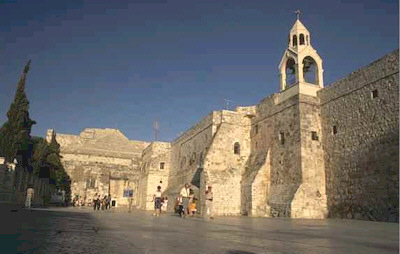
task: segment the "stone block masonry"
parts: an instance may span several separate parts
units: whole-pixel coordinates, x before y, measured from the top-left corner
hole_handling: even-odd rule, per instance
[[[329,87],[319,92],[322,107],[321,114],[323,125],[323,141],[329,213],[331,217],[364,219],[386,221],[398,221],[399,187],[399,125],[399,52],[396,50],[368,66],[357,71],[345,78],[334,83]]]

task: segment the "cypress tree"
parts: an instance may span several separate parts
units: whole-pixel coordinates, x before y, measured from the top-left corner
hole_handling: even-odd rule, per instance
[[[30,159],[32,151],[32,147],[33,143],[30,136],[31,128],[36,122],[29,117],[29,103],[25,91],[25,85],[27,74],[30,68],[30,59],[26,64],[17,86],[17,89],[14,100],[7,113],[8,121],[4,123],[4,124],[0,130],[0,139],[2,152],[7,162],[12,162],[17,157],[18,162],[29,169],[30,169]]]

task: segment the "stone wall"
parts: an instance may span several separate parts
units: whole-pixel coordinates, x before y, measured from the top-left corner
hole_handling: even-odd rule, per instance
[[[251,155],[247,166],[248,176],[255,175],[254,180],[252,177],[245,179],[244,183],[252,185],[244,193],[249,203],[249,215],[280,217],[290,217],[291,203],[296,192],[301,183],[300,148],[300,127],[298,95],[280,102],[279,98],[281,94],[274,94],[261,101],[257,108],[256,114],[252,121],[252,127],[251,136],[252,146]]]
[[[322,140],[323,136],[320,116],[321,114],[319,98],[301,94],[299,98],[300,131],[301,155],[300,163],[301,167],[301,184],[297,190],[291,204],[291,218],[308,218],[321,219],[327,217],[327,198],[326,193],[324,155],[322,145]]]
[[[162,193],[166,191],[165,190],[168,185],[168,181],[170,169],[171,162],[170,153],[171,143],[163,142],[152,142],[143,152],[142,159],[142,163],[140,169],[139,184],[137,193],[138,193],[137,207],[141,209],[149,210],[153,210],[154,208],[153,196],[158,186],[161,186]]]
[[[214,120],[215,117],[219,116],[219,112],[212,112],[191,128],[176,139],[171,144],[171,161],[168,184],[168,187],[165,193],[168,197],[169,201],[169,210],[172,211],[175,200],[185,183],[191,183],[196,192],[196,196],[198,199],[198,188],[200,184],[200,170],[203,166],[205,157],[209,149],[215,129]],[[200,213],[201,208],[198,209]]]
[[[214,196],[213,205],[215,215],[240,215],[241,209],[241,191],[240,186],[245,165],[250,153],[250,125],[251,121],[246,110],[239,109],[236,111],[229,111],[223,110],[214,115],[213,123],[215,131],[204,161],[204,169],[202,173],[202,179],[200,187],[200,212],[204,202],[204,194],[207,186],[212,185]],[[235,142],[240,148],[236,154],[234,151]]]
[[[328,203],[330,217],[349,218],[389,221],[398,221],[399,159],[399,74],[398,49],[390,54],[336,82],[319,92],[322,108],[321,112],[323,133],[323,143],[326,172]]]

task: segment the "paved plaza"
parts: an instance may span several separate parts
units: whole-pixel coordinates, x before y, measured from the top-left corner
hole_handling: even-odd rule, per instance
[[[0,235],[2,249],[1,253],[169,253],[173,254],[184,253],[225,253],[229,254],[274,253],[305,253],[309,254],[350,253],[398,253],[399,243],[399,232],[397,223],[373,222],[353,220],[316,220],[272,218],[222,217],[207,221],[200,218],[191,218],[183,219],[171,214],[165,214],[160,217],[153,217],[150,212],[140,211],[133,211],[129,213],[125,210],[97,211],[87,208],[53,208],[45,209],[21,210],[17,212],[2,213]]]

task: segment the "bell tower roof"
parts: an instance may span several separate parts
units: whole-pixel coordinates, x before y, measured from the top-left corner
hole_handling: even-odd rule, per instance
[[[296,34],[300,32],[305,32],[309,34],[309,32],[302,22],[298,19],[297,19],[295,23],[291,29],[290,32],[292,34]]]
[[[296,34],[300,32],[307,32],[309,35],[309,32],[302,22],[300,20],[300,14],[301,14],[300,10],[296,10],[295,12],[296,16],[296,21],[291,30],[290,31],[291,34]]]

